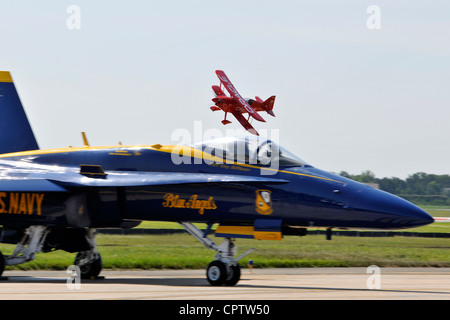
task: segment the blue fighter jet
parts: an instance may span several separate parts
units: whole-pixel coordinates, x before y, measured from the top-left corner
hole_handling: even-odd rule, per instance
[[[433,218],[415,205],[398,197],[314,167],[289,152],[273,141],[254,136],[230,137],[201,142],[187,146],[150,145],[90,147],[85,138],[85,146],[40,151],[9,72],[0,72],[0,223],[1,227],[0,242],[14,244],[16,248],[11,255],[0,255],[0,275],[6,265],[15,265],[33,260],[37,252],[47,252],[59,249],[76,253],[74,264],[80,267],[82,278],[97,277],[103,265],[95,242],[96,228],[132,228],[144,220],[177,222],[209,249],[215,250],[217,254],[206,270],[207,280],[213,285],[235,285],[240,279],[239,261],[254,249],[237,256],[236,238],[279,240],[288,235],[305,235],[308,227],[372,229],[399,229],[417,227],[433,223]],[[219,245],[208,235],[215,229],[214,237],[225,238]],[[201,230],[193,223],[206,223],[206,230]]]

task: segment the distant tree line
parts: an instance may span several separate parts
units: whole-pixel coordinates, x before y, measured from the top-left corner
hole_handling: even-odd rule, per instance
[[[404,180],[395,177],[387,178],[377,178],[373,172],[368,170],[356,175],[350,174],[344,171],[342,171],[338,174],[356,181],[367,183],[374,183],[378,184],[380,189],[399,196],[417,204],[424,205],[450,205],[450,175],[439,175],[420,172],[410,175]]]

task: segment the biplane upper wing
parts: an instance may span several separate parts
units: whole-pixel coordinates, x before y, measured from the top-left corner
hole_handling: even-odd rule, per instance
[[[214,92],[215,93],[217,98],[228,98],[224,92],[223,92],[219,86],[215,85],[213,85],[212,88]]]
[[[266,122],[265,121],[247,102],[239,93],[235,88],[229,79],[226,75],[222,70],[216,70],[216,73],[221,82],[233,98],[238,101],[251,116],[257,120],[262,122]]]

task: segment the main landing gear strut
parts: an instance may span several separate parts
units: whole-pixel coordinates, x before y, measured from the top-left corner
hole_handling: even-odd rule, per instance
[[[237,284],[240,279],[241,274],[238,262],[240,260],[255,250],[255,248],[250,249],[236,258],[232,258],[236,255],[237,248],[232,238],[225,238],[222,244],[218,245],[207,236],[207,232],[203,232],[196,227],[191,223],[183,222],[179,222],[184,228],[207,248],[212,249],[216,251],[215,260],[208,265],[206,272],[207,280],[211,285],[218,286],[222,285],[233,286]]]
[[[54,246],[48,239],[48,235],[52,233],[51,228],[40,225],[34,225],[25,229],[22,238],[17,244],[15,249],[11,255],[3,255],[0,251],[0,277],[3,272],[5,266],[22,264],[34,260],[37,253],[51,251]],[[101,271],[102,265],[101,257],[97,249],[95,241],[95,229],[89,227],[81,236],[75,239],[75,242],[81,242],[84,237],[87,244],[82,250],[85,251],[79,251],[75,259],[74,264],[80,268],[81,278],[86,279],[92,279],[97,277]],[[69,251],[73,252],[77,251]]]
[[[4,267],[10,265],[16,265],[20,264],[34,260],[36,253],[40,252],[44,246],[44,242],[49,232],[49,228],[39,225],[31,226],[26,229],[20,242],[16,246],[16,247],[11,255],[7,255],[3,256],[0,252],[0,274],[4,272]]]

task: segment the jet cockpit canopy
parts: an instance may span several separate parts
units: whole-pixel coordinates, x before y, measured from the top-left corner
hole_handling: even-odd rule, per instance
[[[191,147],[202,151],[211,155],[222,159],[228,163],[234,162],[255,165],[270,166],[274,161],[278,161],[279,167],[305,166],[309,166],[307,163],[271,140],[256,136],[243,136],[239,137],[226,137],[207,140],[192,144]]]

